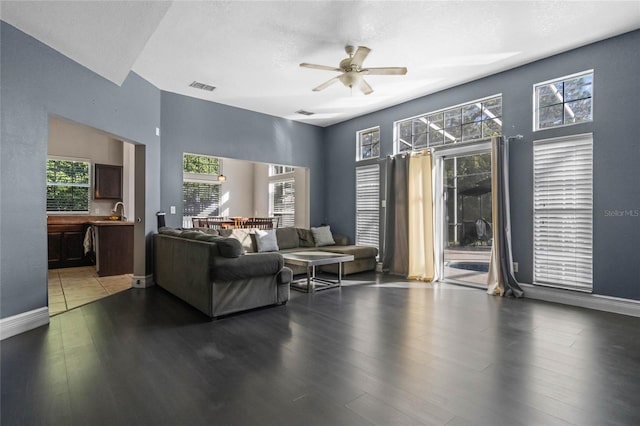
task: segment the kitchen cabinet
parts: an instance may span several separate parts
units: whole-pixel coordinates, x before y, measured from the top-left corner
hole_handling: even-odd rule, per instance
[[[56,224],[47,226],[48,248],[48,269],[84,266],[92,264],[90,259],[85,256],[83,243],[87,226],[84,224]]]
[[[133,246],[134,226],[133,222],[111,221],[93,221],[89,223],[94,227],[94,243],[96,258],[96,270],[99,277],[105,276],[128,274],[133,272]]]
[[[95,164],[94,172],[94,199],[107,199],[122,200],[123,176],[123,167],[114,165]]]

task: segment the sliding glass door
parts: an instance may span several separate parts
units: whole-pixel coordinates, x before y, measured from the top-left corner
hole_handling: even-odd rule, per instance
[[[440,216],[438,223],[442,223],[441,249],[439,254],[442,280],[480,286],[486,286],[492,241],[491,160],[490,150],[484,145],[462,148],[441,153],[438,157],[441,175],[440,184],[441,201],[439,210]]]

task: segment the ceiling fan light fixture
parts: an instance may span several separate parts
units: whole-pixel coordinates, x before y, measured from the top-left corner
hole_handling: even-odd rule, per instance
[[[407,73],[406,67],[387,67],[363,68],[363,62],[371,51],[368,47],[362,46],[355,47],[350,45],[346,45],[345,50],[349,57],[341,60],[337,68],[324,65],[305,63],[301,63],[300,67],[320,70],[335,71],[342,73],[314,88],[313,91],[321,91],[333,84],[339,79],[345,87],[352,89],[356,87],[365,95],[373,94],[373,89],[363,78],[364,75],[403,75]]]

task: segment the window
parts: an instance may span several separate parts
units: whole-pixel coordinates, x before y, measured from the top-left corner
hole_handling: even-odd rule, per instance
[[[498,96],[487,98],[401,121],[396,123],[396,153],[403,152],[418,151],[429,147],[452,143],[467,142],[502,135],[502,96]]]
[[[534,86],[534,130],[537,130],[592,121],[593,70],[538,84]]]
[[[47,180],[47,212],[64,212],[89,213],[90,185],[90,171],[91,165],[89,161],[48,158],[47,163],[47,168],[46,172]]]
[[[380,194],[380,168],[377,164],[375,165],[356,167],[356,244],[370,246],[379,247]]]
[[[279,224],[280,227],[291,227],[295,226],[295,183],[293,179],[287,179],[279,181],[270,182],[269,187],[269,195],[270,203],[269,212],[270,216],[276,217],[280,217]]]
[[[269,167],[269,176],[275,176],[283,174],[286,174],[294,172],[294,167],[290,166],[275,165],[271,164]]]
[[[589,291],[592,287],[592,134],[534,142],[534,284],[540,284]]]
[[[222,161],[218,158],[200,155],[188,154],[184,154],[183,159],[183,227],[192,227],[192,217],[218,216],[220,207],[220,188],[221,184],[218,180],[218,176],[222,174]]]
[[[379,158],[380,154],[380,127],[364,130],[357,132],[357,161],[375,158]]]

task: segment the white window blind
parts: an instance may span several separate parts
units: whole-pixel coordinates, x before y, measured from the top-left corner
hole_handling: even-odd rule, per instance
[[[559,139],[538,141],[534,142],[534,283],[588,291],[592,290],[592,195],[593,191],[592,164],[592,134]]]
[[[295,183],[293,179],[278,181],[270,183],[270,216],[276,217],[280,217],[279,226],[282,227],[291,227],[295,226]]]
[[[356,167],[356,244],[361,245],[372,246],[378,248],[379,244],[380,197],[380,169],[378,164],[366,166]]]

